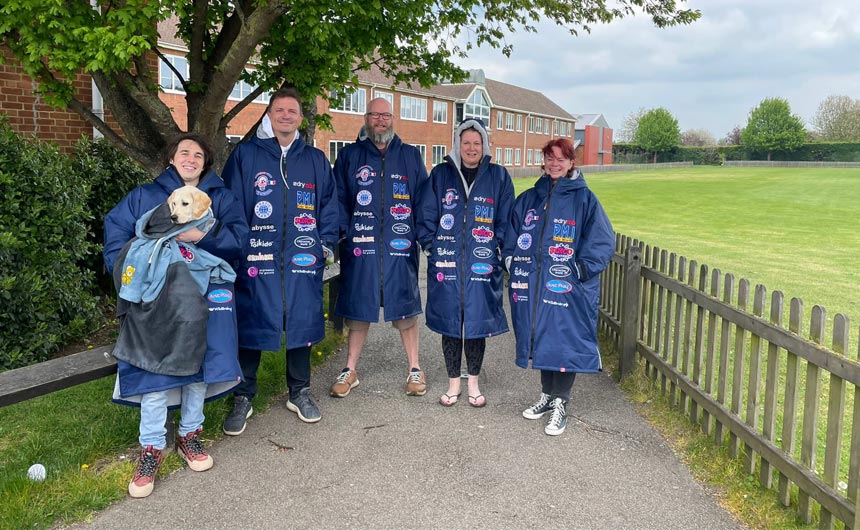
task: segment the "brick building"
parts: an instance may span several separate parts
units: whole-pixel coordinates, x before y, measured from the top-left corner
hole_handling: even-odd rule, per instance
[[[349,89],[335,108],[319,97],[316,110],[331,115],[333,130],[316,130],[314,143],[334,161],[340,149],[355,140],[370,100],[377,97],[387,98],[392,104],[397,134],[406,142],[418,146],[429,169],[440,162],[450,149],[454,127],[466,117],[481,118],[489,126],[492,160],[507,167],[515,175],[537,174],[542,161],[540,149],[550,139],[561,136],[574,140],[574,131],[580,129],[575,117],[539,92],[485,78],[483,70],[473,70],[466,82],[440,84],[426,89],[393,84],[392,80],[375,68],[358,74],[359,84]],[[82,135],[94,136],[95,132],[82,118],[69,111],[54,109],[39,101],[33,84],[10,57],[7,50],[2,50],[8,60],[0,66],[0,111],[7,114],[14,129],[23,134],[30,134],[56,142],[62,148],[68,148]],[[162,62],[158,69],[162,100],[171,108],[180,128],[186,129],[186,104],[181,84],[173,71]],[[186,45],[175,36],[175,20],[159,23],[159,50],[179,72],[187,72]],[[268,94],[262,94],[231,121],[226,134],[233,139],[239,139],[256,123],[268,103]],[[611,130],[604,126],[595,138],[603,141],[593,148],[592,132],[583,137],[585,160],[589,160],[594,149],[603,163],[611,163]],[[76,79],[77,97],[86,105],[92,104],[95,96],[95,111],[101,112],[100,96],[89,78],[82,75]],[[227,111],[255,89],[241,81],[235,86],[226,106]]]
[[[575,129],[575,148],[577,165],[610,165],[612,161],[612,130],[602,114],[584,114],[577,117]]]

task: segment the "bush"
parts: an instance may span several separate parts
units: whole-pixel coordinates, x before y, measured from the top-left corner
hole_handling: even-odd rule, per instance
[[[72,164],[82,180],[88,182],[90,190],[86,205],[92,215],[87,221],[89,239],[93,244],[92,251],[81,265],[95,273],[100,295],[113,296],[113,282],[104,267],[101,253],[103,244],[103,222],[106,215],[128,192],[137,186],[152,180],[152,176],[141,166],[127,157],[124,153],[105,140],[94,140],[84,137],[76,145]]]
[[[60,345],[84,336],[93,329],[99,318],[96,296],[92,294],[94,274],[81,266],[97,250],[88,236],[88,228],[94,217],[87,206],[89,183],[67,158],[45,143],[25,141],[18,137],[5,120],[0,120],[0,196],[3,200],[0,210],[0,371],[47,359]]]

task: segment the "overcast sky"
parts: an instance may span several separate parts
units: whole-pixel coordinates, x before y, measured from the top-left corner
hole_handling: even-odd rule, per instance
[[[637,109],[665,107],[678,119],[681,130],[705,128],[719,140],[736,125],[744,126],[750,110],[766,97],[782,97],[788,100],[793,112],[809,124],[821,100],[834,93],[860,99],[860,0],[692,0],[683,5],[702,11],[702,17],[692,25],[658,30],[645,15],[594,27],[591,33],[574,37],[553,24],[541,24],[536,35],[520,32],[508,37],[515,48],[510,59],[505,59],[498,50],[478,49],[462,65],[467,68],[483,68],[487,77],[543,92],[572,114],[604,113],[611,127],[618,130],[626,116]]]

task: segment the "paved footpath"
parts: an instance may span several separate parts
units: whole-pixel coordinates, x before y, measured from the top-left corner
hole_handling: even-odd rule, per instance
[[[428,394],[422,397],[405,396],[406,363],[398,333],[388,325],[373,325],[358,370],[361,384],[344,399],[329,398],[328,389],[345,362],[344,350],[313,374],[312,389],[320,404],[323,420],[315,425],[304,424],[279,401],[265,414],[254,415],[240,437],[226,437],[210,448],[216,467],[202,474],[183,469],[157,482],[153,496],[143,500],[127,499],[96,515],[91,523],[74,528],[115,529],[453,529],[744,529],[691,475],[657,433],[635,411],[611,378],[604,374],[579,376],[574,388],[567,431],[556,438],[543,434],[543,420],[527,421],[520,414],[539,394],[539,372],[517,368],[513,362],[514,338],[512,333],[489,339],[481,384],[489,404],[484,409],[470,408],[465,397],[465,379],[461,401],[449,409],[438,404],[438,396],[447,389],[440,337],[423,326],[421,319],[421,361],[429,380]]]

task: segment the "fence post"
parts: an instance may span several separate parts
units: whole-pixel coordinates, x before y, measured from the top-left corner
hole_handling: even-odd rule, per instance
[[[625,253],[624,274],[622,289],[622,299],[620,319],[621,323],[621,331],[619,369],[620,369],[621,379],[632,373],[636,365],[636,350],[639,328],[639,319],[641,260],[641,247],[630,245]]]

